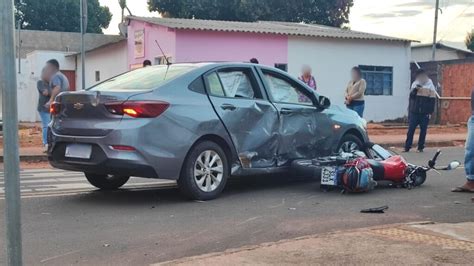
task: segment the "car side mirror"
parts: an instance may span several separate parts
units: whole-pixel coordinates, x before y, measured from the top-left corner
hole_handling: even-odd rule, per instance
[[[318,108],[323,110],[329,108],[331,106],[331,102],[328,97],[323,96],[319,96],[319,98],[317,98],[317,104],[316,104]]]

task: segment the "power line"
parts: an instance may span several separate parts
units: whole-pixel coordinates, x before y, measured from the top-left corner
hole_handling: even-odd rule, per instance
[[[466,8],[459,14],[447,24],[448,30],[445,30],[445,32],[439,40],[440,41],[444,39],[449,33],[452,33],[449,30],[449,26],[454,22],[460,18],[461,18],[461,16],[465,14],[469,8],[471,8],[474,3],[474,0],[472,0],[470,4],[468,4]]]

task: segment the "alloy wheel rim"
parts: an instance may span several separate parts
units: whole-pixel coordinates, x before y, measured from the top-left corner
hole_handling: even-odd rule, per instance
[[[211,192],[217,189],[222,181],[224,172],[224,168],[222,159],[218,153],[212,150],[206,150],[201,153],[197,158],[194,167],[194,180],[199,189],[204,192]]]
[[[359,145],[356,142],[352,141],[347,141],[343,143],[342,144],[339,150],[339,153],[345,152],[346,153],[354,152],[355,151],[359,151],[360,149]]]

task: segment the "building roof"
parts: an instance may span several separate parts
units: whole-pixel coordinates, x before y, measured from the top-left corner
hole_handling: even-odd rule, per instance
[[[108,47],[122,42],[126,42],[127,40],[126,38],[122,38],[111,42],[107,43],[106,44],[91,48],[92,49],[86,50],[84,51],[87,53],[91,52]],[[68,57],[79,55],[82,53],[80,52],[75,52],[65,56]]]
[[[310,24],[287,22],[266,21],[250,22],[223,21],[213,20],[188,19],[172,18],[144,17],[130,16],[127,19],[142,21],[175,29],[188,30],[214,31],[229,32],[264,33],[265,34],[275,34],[291,36],[303,36],[329,38],[351,39],[374,40],[405,42],[411,42],[411,40],[368,33],[314,24]]]
[[[21,30],[20,34],[21,42],[21,48],[20,53],[23,58],[28,54],[36,50],[73,52],[79,52],[81,43],[81,33],[65,32],[42,31],[30,30]],[[118,42],[124,39],[121,35],[88,34],[84,36],[86,51],[90,50],[109,44]],[[15,38],[18,45],[18,31],[16,31]]]
[[[470,55],[474,55],[474,52],[464,49],[452,46],[439,42],[435,45],[437,49],[441,49],[450,50],[463,53]],[[416,45],[412,46],[412,49],[429,48],[430,48],[434,45],[432,44],[418,44],[420,45]]]

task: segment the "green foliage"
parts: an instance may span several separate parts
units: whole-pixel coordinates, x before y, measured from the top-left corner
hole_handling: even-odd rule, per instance
[[[80,32],[80,0],[14,0],[16,20],[21,22],[23,29],[74,32]],[[88,18],[87,33],[102,33],[102,28],[108,28],[112,15],[108,7],[100,5],[98,0],[88,0]]]
[[[178,0],[148,0],[149,11],[157,11],[165,17],[188,18],[238,21],[255,21],[259,20],[278,21],[299,22],[312,23],[340,27],[349,22],[349,15],[350,9],[353,5],[353,0],[300,0],[296,1],[282,0]]]
[[[470,32],[472,33],[468,33],[466,38],[465,42],[467,49],[472,50],[470,51],[474,52],[474,30],[472,31]]]

